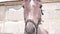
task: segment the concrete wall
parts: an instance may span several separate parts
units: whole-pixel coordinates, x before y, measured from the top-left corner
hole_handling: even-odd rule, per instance
[[[13,21],[12,20],[18,21],[23,19],[24,15],[23,16],[24,11],[22,6],[20,5],[16,5],[18,6],[7,6],[6,9],[6,18],[4,19],[9,20]]]
[[[5,6],[0,6],[0,33],[3,32],[4,28],[3,30],[4,25],[5,15]]]
[[[48,30],[50,34],[60,34],[60,26],[59,28],[60,24],[60,3],[45,3],[47,4],[43,4],[43,9],[42,7],[44,14],[42,17],[43,21],[44,19],[43,27],[47,29]]]
[[[0,21],[4,20],[5,16],[5,6],[0,6]]]
[[[43,4],[42,10],[43,9],[43,13],[44,13],[44,15],[42,15],[42,20],[43,20],[42,25],[39,26],[45,29],[49,32],[49,34],[60,34],[60,27],[59,26],[60,26],[60,3],[46,3],[46,4]],[[1,31],[5,33],[23,34],[24,31],[24,24],[25,24],[23,19],[23,12],[25,12],[23,11],[23,8],[21,10],[19,10],[20,8],[18,8],[16,9],[16,7],[18,7],[18,6],[8,6],[6,10],[6,14],[5,14],[6,17],[5,18],[6,19],[6,22],[2,24],[4,26],[2,26],[2,29],[3,31]],[[13,22],[8,20],[19,20],[19,22]],[[9,11],[8,9],[10,9]],[[15,17],[15,16],[17,16]],[[15,8],[14,8],[15,7]],[[16,9],[16,10],[15,9]],[[19,10],[19,11],[18,10]],[[18,11],[18,12],[17,12]],[[21,12],[20,11],[21,11]],[[19,13],[20,12],[20,13]],[[20,15],[19,15],[20,14]]]

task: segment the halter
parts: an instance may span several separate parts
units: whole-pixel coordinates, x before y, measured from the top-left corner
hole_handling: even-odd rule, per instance
[[[33,25],[34,23],[34,25],[36,29],[36,34],[37,34],[37,31],[40,20],[38,21],[37,26],[34,21],[30,19],[28,19],[25,24],[25,27],[27,26],[27,25],[30,21]],[[26,28],[25,29],[25,31],[28,33],[26,30]]]

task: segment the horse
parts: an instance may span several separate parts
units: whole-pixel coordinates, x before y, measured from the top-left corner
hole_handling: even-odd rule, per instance
[[[23,6],[24,10],[24,15],[25,27],[24,34],[47,34],[49,33],[45,30],[40,28],[39,26],[41,23],[41,14],[43,14],[42,9],[42,5],[41,0],[23,0],[24,4]]]

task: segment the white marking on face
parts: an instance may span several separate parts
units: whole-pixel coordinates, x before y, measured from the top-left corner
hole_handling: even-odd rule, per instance
[[[33,5],[35,5],[34,1],[32,0],[30,2],[31,7],[32,9]]]
[[[33,16],[30,12],[28,18],[29,19],[33,19]]]
[[[32,0],[30,2],[30,10],[29,14],[28,19],[33,19],[33,9],[34,1]]]
[[[28,19],[33,19],[33,14],[34,10],[33,12],[34,8],[33,5],[35,5],[34,1],[32,0],[30,2],[30,10],[29,14]]]

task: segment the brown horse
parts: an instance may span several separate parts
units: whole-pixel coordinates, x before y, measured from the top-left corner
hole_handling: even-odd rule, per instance
[[[23,0],[24,2],[24,14],[25,26],[25,30],[24,34],[48,34],[48,32],[47,31],[40,28],[39,25],[40,23],[41,25],[41,12],[43,15],[42,11],[41,7],[42,7],[41,1],[39,0]]]

